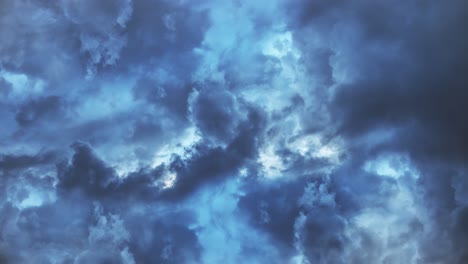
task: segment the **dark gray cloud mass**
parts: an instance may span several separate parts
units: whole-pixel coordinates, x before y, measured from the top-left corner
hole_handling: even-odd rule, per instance
[[[317,0],[237,1],[186,0],[50,1],[0,0],[0,263],[123,263],[280,263],[303,264],[328,263],[401,263],[468,264],[468,124],[467,112],[468,88],[468,3],[464,1],[333,1]]]

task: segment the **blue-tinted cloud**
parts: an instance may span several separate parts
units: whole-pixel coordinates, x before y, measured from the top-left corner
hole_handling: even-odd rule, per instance
[[[148,0],[88,1],[2,1],[0,12],[0,263],[415,263],[466,263],[468,258],[467,207],[468,187],[466,162],[468,158],[466,107],[467,40],[465,29],[468,6],[465,2],[414,1],[396,4],[384,1],[188,1]]]

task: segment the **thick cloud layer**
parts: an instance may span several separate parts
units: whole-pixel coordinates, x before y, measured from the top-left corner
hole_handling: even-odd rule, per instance
[[[0,263],[334,263],[468,263],[468,120],[465,114],[468,95],[468,34],[468,4],[463,1],[346,1],[304,0],[290,1],[179,1],[157,0],[81,1],[6,1],[0,2],[0,246]]]

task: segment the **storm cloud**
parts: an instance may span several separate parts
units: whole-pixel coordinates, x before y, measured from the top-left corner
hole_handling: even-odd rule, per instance
[[[0,263],[301,263],[460,263],[468,263],[468,106],[468,34],[468,4],[464,1],[343,1],[339,0],[215,1],[122,0],[114,1],[6,1],[0,2]]]

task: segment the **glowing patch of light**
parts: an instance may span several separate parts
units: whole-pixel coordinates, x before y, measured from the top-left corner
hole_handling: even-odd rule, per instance
[[[273,178],[281,176],[282,171],[286,168],[280,156],[276,155],[274,152],[273,146],[269,145],[261,151],[260,150],[258,162],[262,165],[266,177],[268,177]]]
[[[248,171],[247,168],[241,168],[239,171],[240,176],[245,177],[248,175]]]
[[[287,55],[291,53],[297,54],[297,50],[295,48],[293,44],[293,40],[291,32],[288,31],[283,33],[275,34],[266,41],[263,46],[262,52],[266,55],[275,57],[280,58]]]
[[[7,82],[11,83],[13,90],[13,94],[20,97],[23,95],[34,94],[43,92],[45,84],[45,82],[39,79],[35,79],[31,78],[24,74],[18,73],[14,73],[6,71],[0,71],[0,77],[5,79]]]
[[[124,177],[128,175],[128,174],[137,170],[138,170],[139,166],[138,160],[136,159],[132,159],[134,160],[129,160],[123,163],[117,164],[115,167],[115,171],[118,177]]]
[[[320,135],[312,134],[314,135],[309,135],[300,137],[289,143],[288,146],[291,150],[298,153],[303,156],[309,156],[315,158],[321,158],[326,159],[333,163],[339,163],[339,156],[341,155],[340,151],[339,144],[335,142],[329,142],[326,144],[321,143],[323,141]]]
[[[387,155],[382,155],[373,160],[369,160],[364,164],[363,169],[368,172],[384,177],[388,177],[397,179],[404,175],[409,175],[415,178],[419,178],[419,173],[412,167],[408,157],[403,155],[393,154],[385,154]]]
[[[28,82],[28,77],[24,74],[19,74],[7,72],[1,72],[1,76],[7,81],[12,84],[14,91],[19,92],[25,90]]]
[[[33,207],[37,207],[42,205],[46,203],[52,202],[56,200],[55,194],[51,192],[43,193],[45,192],[41,191],[28,187],[29,188],[25,188],[28,190],[28,194],[26,198],[20,201],[16,202],[16,206],[20,209],[23,209]]]
[[[164,163],[169,163],[173,154],[177,155],[182,156],[186,149],[191,147],[201,140],[201,137],[195,127],[190,127],[185,130],[180,137],[176,138],[170,142],[162,146],[155,154],[152,163],[152,167],[156,167]]]
[[[313,156],[320,158],[329,158],[336,157],[337,155],[337,150],[332,146],[321,146],[318,150],[313,153]]]
[[[30,192],[27,198],[21,201],[18,205],[18,207],[22,209],[25,208],[38,206],[42,205],[43,201],[42,197],[37,193],[35,192]]]
[[[177,174],[175,173],[168,173],[164,178],[162,182],[162,187],[163,189],[167,189],[173,187],[175,183],[177,178]]]

